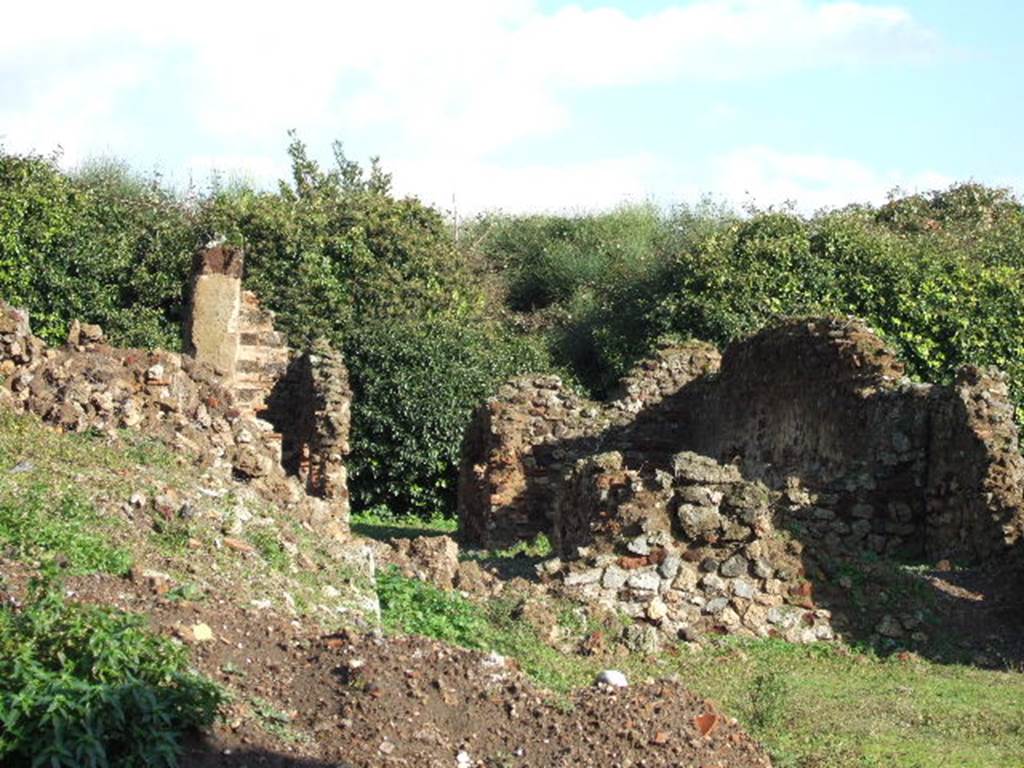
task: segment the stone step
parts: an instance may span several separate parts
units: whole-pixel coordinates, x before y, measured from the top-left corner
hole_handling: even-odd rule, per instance
[[[243,347],[286,347],[286,340],[284,334],[273,330],[259,329],[255,329],[247,326],[241,330],[239,338],[240,345]]]
[[[271,360],[250,360],[240,358],[234,365],[234,370],[239,374],[257,374],[274,379],[279,379],[288,372],[288,360],[275,361]]]

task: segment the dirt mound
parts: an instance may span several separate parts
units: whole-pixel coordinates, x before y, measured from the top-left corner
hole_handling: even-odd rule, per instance
[[[326,636],[312,623],[302,623],[258,607],[237,605],[225,595],[193,603],[168,599],[151,591],[145,583],[106,576],[72,578],[67,585],[77,599],[147,612],[154,626],[190,645],[197,669],[231,687],[234,696],[225,722],[214,732],[190,744],[181,764],[200,767],[254,765],[313,766],[401,766],[463,768],[482,766],[692,766],[742,768],[771,765],[766,752],[713,704],[690,693],[672,680],[618,688],[602,685],[580,691],[568,702],[536,687],[510,659],[449,646],[426,638],[342,632]],[[27,572],[9,561],[4,565],[8,586],[21,593]]]

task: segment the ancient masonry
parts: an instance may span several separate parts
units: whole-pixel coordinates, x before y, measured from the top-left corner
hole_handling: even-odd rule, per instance
[[[498,548],[542,532],[551,536],[558,558],[545,565],[545,575],[569,593],[635,617],[634,632],[649,630],[694,639],[708,632],[782,636],[799,642],[832,637],[829,612],[815,605],[807,575],[823,564],[867,553],[972,562],[1018,555],[1024,530],[1024,467],[1005,376],[997,371],[965,367],[950,386],[911,383],[900,362],[864,324],[849,318],[788,321],[728,347],[722,356],[703,343],[662,349],[627,377],[609,404],[589,402],[566,390],[556,377],[514,379],[477,412],[465,438],[459,488],[460,530],[469,543]]]
[[[254,295],[241,289],[243,253],[228,246],[211,246],[199,252],[195,258],[190,311],[186,327],[186,354],[112,348],[98,326],[74,322],[64,347],[49,348],[31,333],[28,314],[0,302],[0,402],[35,415],[64,431],[140,429],[189,454],[205,467],[222,467],[250,481],[257,490],[274,501],[288,500],[322,521],[339,536],[347,536],[349,507],[344,458],[349,451],[350,387],[342,359],[325,346],[304,354],[293,353],[273,326],[273,314],[261,308]]]

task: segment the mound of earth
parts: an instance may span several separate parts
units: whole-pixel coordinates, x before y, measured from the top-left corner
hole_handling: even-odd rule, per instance
[[[342,766],[349,768],[392,766],[463,768],[585,766],[687,766],[741,768],[771,766],[766,751],[712,703],[687,692],[678,682],[668,680],[616,688],[601,684],[580,691],[567,701],[535,686],[511,659],[450,646],[425,638],[342,631],[327,636],[315,626],[255,605],[240,606],[225,595],[194,602],[170,599],[153,591],[146,582],[95,575],[68,579],[69,593],[77,599],[146,612],[155,628],[190,645],[197,670],[231,687],[233,696],[225,721],[188,745],[181,765],[208,768],[216,766]],[[8,588],[21,593],[27,573],[20,563],[3,562]]]

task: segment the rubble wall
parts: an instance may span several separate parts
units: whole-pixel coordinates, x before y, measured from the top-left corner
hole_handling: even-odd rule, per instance
[[[684,452],[672,457],[670,470],[640,471],[628,467],[620,452],[608,452],[577,461],[556,507],[556,541],[562,557],[545,565],[544,574],[565,595],[634,619],[624,639],[639,650],[656,648],[660,637],[695,641],[708,634],[732,634],[763,637],[778,636],[797,643],[834,638],[830,612],[814,604],[810,584],[804,579],[803,544],[775,529],[771,512],[774,495],[763,483],[745,481],[735,465],[724,465],[699,454]]]
[[[282,436],[282,462],[287,471],[300,478],[307,492],[328,501],[334,514],[347,520],[350,512],[345,458],[350,451],[349,441],[352,393],[347,370],[341,357],[325,344],[319,343],[312,350],[294,358],[269,395],[264,416]]]
[[[596,535],[592,516],[607,518],[611,536],[627,511],[616,502],[603,511],[575,509],[561,498],[575,494],[571,472],[578,460],[612,450],[622,455],[623,471],[650,478],[669,471],[675,454],[687,450],[736,467],[745,481],[759,481],[778,495],[774,505],[778,524],[790,529],[821,558],[863,554],[977,560],[1003,553],[1020,538],[1024,521],[1024,472],[1005,379],[998,372],[963,369],[953,387],[912,383],[905,375],[903,364],[865,324],[849,317],[790,320],[730,346],[721,358],[704,344],[659,351],[657,357],[640,365],[612,402],[603,405],[572,398],[556,379],[521,379],[504,388],[477,413],[467,436],[459,503],[461,531],[470,542],[494,548],[543,530],[553,536],[558,552],[567,558]],[[659,514],[652,499],[649,514]]]
[[[273,501],[306,504],[315,498],[317,515],[329,515],[347,531],[349,508],[345,457],[348,453],[351,393],[343,359],[324,345],[306,354],[293,355],[273,326],[273,314],[261,308],[254,294],[240,290],[244,259],[242,251],[226,246],[214,246],[198,252],[194,261],[193,296],[186,326],[186,344],[195,354],[118,349],[107,344],[99,326],[74,322],[64,347],[50,348],[31,333],[28,314],[0,303],[0,403],[36,415],[55,428],[66,431],[137,429],[189,454],[203,467],[228,471],[251,482]]]
[[[551,531],[553,508],[562,480],[577,459],[600,450],[622,449],[632,454],[660,450],[666,458],[676,446],[676,422],[664,419],[652,429],[634,429],[634,424],[646,424],[637,416],[719,365],[719,355],[712,346],[697,342],[687,345],[661,347],[653,358],[645,361],[621,381],[610,404],[604,405],[586,399],[566,388],[557,376],[520,377],[504,385],[495,396],[477,410],[465,435],[460,469],[458,513],[462,535],[469,542],[495,549]]]

